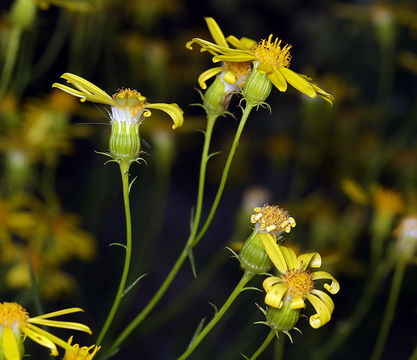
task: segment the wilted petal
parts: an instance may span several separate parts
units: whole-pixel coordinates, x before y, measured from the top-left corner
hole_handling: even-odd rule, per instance
[[[199,85],[204,91],[207,87],[206,83],[205,82],[209,79],[215,76],[221,72],[225,70],[224,69],[223,67],[214,67],[216,68],[211,68],[205,71],[199,76],[198,81]]]
[[[149,108],[158,109],[167,113],[172,119],[174,123],[175,124],[171,127],[174,129],[178,128],[178,127],[182,126],[184,120],[183,117],[183,112],[181,108],[176,104],[174,103],[170,104],[160,103],[155,103],[153,104],[147,103],[145,108]]]
[[[300,269],[305,270],[309,267],[314,268],[319,268],[321,265],[321,257],[319,253],[315,252],[313,253],[309,253],[300,255],[297,260],[297,268],[302,268]]]
[[[331,284],[324,284],[324,287],[332,294],[336,294],[340,289],[340,285],[336,279],[333,276],[326,272],[322,271],[317,271],[313,273],[313,280],[326,279],[327,279],[331,280]]]
[[[288,289],[288,287],[282,284],[276,284],[276,285],[270,288],[265,297],[264,303],[268,305],[278,309],[282,307],[282,299],[284,295]]]

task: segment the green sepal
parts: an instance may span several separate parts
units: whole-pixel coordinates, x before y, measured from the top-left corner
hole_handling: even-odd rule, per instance
[[[242,249],[239,254],[240,263],[243,269],[247,271],[251,272],[255,274],[259,274],[264,273],[268,271],[272,268],[272,263],[264,249],[264,248],[259,238],[258,232],[255,229],[253,232],[245,242]]]
[[[255,67],[245,82],[242,93],[247,102],[253,103],[256,107],[266,103],[264,102],[268,97],[272,89],[272,84],[266,73],[260,73]]]
[[[266,318],[267,322],[272,329],[277,332],[281,331],[283,332],[288,331],[294,328],[300,316],[300,309],[291,309],[291,301],[284,301],[282,307],[279,309],[272,307],[268,307],[266,314]]]

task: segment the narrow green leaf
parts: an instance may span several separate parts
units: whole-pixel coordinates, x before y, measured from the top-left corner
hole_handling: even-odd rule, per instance
[[[133,184],[137,178],[137,175],[130,183],[128,187],[128,192],[130,195],[130,191]]]
[[[187,251],[188,256],[192,270],[194,278],[197,278],[196,270],[195,265],[194,257],[193,252],[191,248],[188,248]]]
[[[189,344],[187,348],[191,346],[200,333],[203,328],[205,320],[205,318],[202,318],[197,327]]]
[[[209,302],[209,303],[214,309],[216,315],[218,311],[218,310],[217,306],[213,303]]]
[[[142,274],[127,287],[125,289],[122,294],[122,298],[123,297],[138,283],[141,279],[147,275],[148,274]]]
[[[242,288],[241,292],[249,290],[253,290],[263,292],[261,289],[254,287],[246,287]]]
[[[119,243],[112,243],[108,246],[119,246],[125,249],[126,249],[126,245]]]
[[[219,152],[214,152],[208,155],[207,160],[210,160],[211,157],[221,154],[221,151],[217,151]]]

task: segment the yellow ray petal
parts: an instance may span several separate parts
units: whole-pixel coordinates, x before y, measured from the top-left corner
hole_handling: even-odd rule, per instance
[[[321,257],[319,253],[313,252],[315,253],[309,253],[300,255],[297,260],[297,268],[301,268],[302,270],[306,270],[309,266],[313,268],[319,268],[321,265]]]
[[[271,276],[267,278],[263,281],[263,287],[266,292],[268,292],[271,287],[277,284],[282,282],[282,279],[278,277],[272,276]]]
[[[284,92],[287,90],[287,83],[285,80],[285,79],[279,71],[275,69],[272,69],[274,70],[270,73],[268,73],[268,77],[275,87],[277,87],[279,91]]]
[[[51,352],[51,355],[56,356],[59,354],[56,346],[51,340],[37,332],[38,328],[33,326],[34,325],[27,324],[22,330],[24,334],[42,346],[49,348]]]
[[[30,321],[30,323],[46,326],[76,330],[85,332],[90,334],[91,336],[92,332],[91,329],[87,326],[83,324],[75,322],[70,322],[53,320],[45,319],[39,319],[39,318],[35,320],[37,321]]]
[[[301,92],[313,98],[317,96],[316,92],[313,87],[306,79],[302,77],[298,74],[287,68],[283,67],[279,67],[278,70],[283,76],[288,83]]]
[[[319,297],[322,301],[331,315],[334,309],[334,303],[330,296],[322,290],[314,289],[311,292],[311,294],[313,294]]]
[[[74,308],[69,308],[52,312],[37,316],[29,319],[28,322],[31,322],[36,319],[46,319],[48,318],[60,316],[68,314],[80,312],[84,312],[84,310],[78,307],[72,307]]]
[[[243,37],[240,40],[240,44],[245,48],[249,50],[257,44],[258,43],[254,40],[249,38]]]
[[[205,17],[205,20],[209,29],[211,35],[216,43],[217,44],[224,47],[228,47],[228,45],[222,31],[216,21],[211,17]]]
[[[321,97],[331,105],[333,105],[334,101],[334,97],[330,94],[326,92],[313,83],[311,83],[311,84],[318,95]]]
[[[302,297],[298,296],[299,297],[294,297],[290,305],[291,309],[295,310],[296,309],[301,309],[305,307],[305,305],[304,301]]]
[[[280,249],[272,235],[268,233],[259,233],[259,237],[264,248],[270,259],[277,269],[282,273],[286,272],[288,269],[285,259]]]
[[[287,291],[288,287],[283,284],[278,283],[269,290],[266,295],[265,298],[264,302],[268,305],[278,309],[282,307],[282,299],[284,295]]]
[[[326,272],[322,271],[317,271],[313,273],[313,280],[326,279],[327,279],[331,280],[331,284],[324,284],[325,289],[327,290],[332,294],[336,294],[340,289],[340,285],[336,279],[333,276]]]
[[[309,320],[311,326],[316,329],[322,326],[328,322],[331,318],[331,312],[328,307],[323,301],[321,298],[311,293],[307,295],[307,299],[308,299],[315,309],[317,313],[311,316]]]
[[[232,35],[231,35],[226,38],[226,39],[228,43],[229,43],[236,48],[240,50],[243,50],[250,49],[250,46],[248,49],[249,42],[251,46],[252,46],[254,42],[256,45],[256,43],[254,40],[253,43],[248,40],[251,40],[247,38],[243,38],[240,40],[234,36]]]
[[[204,91],[207,87],[206,83],[205,82],[209,79],[215,76],[221,72],[225,70],[224,69],[223,67],[213,67],[215,68],[211,68],[205,71],[199,76],[198,81],[199,85]]]
[[[104,91],[95,85],[81,77],[74,74],[69,73],[65,73],[60,77],[65,79],[69,83],[73,84],[73,86],[82,91],[92,94],[103,95],[101,96],[106,97],[111,100],[112,100],[111,96],[109,95]]]
[[[21,354],[20,354],[17,342],[16,337],[11,328],[7,326],[5,326],[2,331],[1,338],[1,345],[4,356],[6,360],[20,360],[21,358]]]
[[[293,250],[289,248],[284,246],[278,245],[285,259],[288,269],[294,269],[298,268],[297,263],[297,258]]]
[[[48,342],[52,344],[56,350],[56,354],[58,354],[55,344],[65,349],[71,349],[71,347],[68,343],[61,339],[46,331],[31,324],[27,324],[22,330],[26,335],[30,337],[35,341],[42,345],[47,347],[51,349],[52,355],[56,356],[53,351],[53,350],[50,346],[44,345],[38,341],[43,341],[47,344]],[[36,338],[39,340],[34,339]]]
[[[178,128],[178,127],[182,126],[184,120],[183,116],[183,112],[182,110],[177,104],[173,103],[169,104],[161,103],[155,103],[153,104],[147,103],[145,108],[149,108],[158,109],[167,113],[172,119],[174,123],[175,124],[171,127],[174,129]]]
[[[234,62],[241,62],[252,61],[255,59],[253,55],[244,53],[242,52],[238,52],[234,53],[230,53],[222,55],[217,55],[213,57],[212,61],[216,63],[217,62],[221,61]]]

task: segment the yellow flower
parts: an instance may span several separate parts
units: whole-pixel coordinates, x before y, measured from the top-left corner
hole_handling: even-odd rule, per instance
[[[279,309],[283,307],[284,303],[289,304],[291,309],[295,310],[304,308],[306,299],[312,304],[317,313],[309,317],[310,325],[314,328],[318,328],[330,321],[334,307],[334,303],[329,295],[323,291],[315,288],[315,280],[330,280],[331,284],[325,283],[324,288],[332,294],[337,293],[340,288],[339,284],[333,276],[323,271],[310,272],[307,268],[320,268],[321,264],[321,256],[317,253],[309,253],[301,255],[297,257],[292,249],[282,246],[277,245],[275,241],[270,234],[260,234],[261,240],[271,260],[281,274],[278,276],[271,276],[264,280],[263,285],[266,292],[265,303],[270,306]]]
[[[23,355],[22,339],[28,337],[39,344],[50,349],[53,356],[58,356],[58,351],[56,345],[68,350],[72,349],[68,343],[46,331],[34,325],[35,324],[43,326],[63,328],[85,332],[92,334],[90,328],[85,325],[79,323],[62,321],[51,320],[49,318],[82,311],[80,308],[70,308],[54,312],[31,318],[28,313],[20,304],[4,302],[0,304],[0,316],[1,348],[6,360],[20,360]]]
[[[282,92],[286,92],[288,83],[301,92],[313,98],[318,95],[331,104],[333,104],[333,96],[321,89],[306,76],[295,72],[289,69],[291,57],[290,53],[291,45],[281,45],[282,40],[274,39],[272,33],[268,38],[256,43],[250,41],[246,38],[238,39],[234,36],[229,36],[223,41],[224,38],[220,31],[211,31],[216,43],[211,42],[197,38],[193,39],[186,44],[189,49],[193,43],[197,43],[202,47],[201,51],[207,51],[214,55],[213,62],[223,61],[235,63],[253,61],[253,66],[258,72],[267,74],[270,81]],[[230,49],[227,42],[235,47]]]
[[[83,346],[85,347],[81,347],[77,344],[72,345],[72,341],[73,337],[71,336],[68,341],[68,345],[72,346],[71,347],[70,349],[66,349],[66,351],[63,360],[91,360],[100,349],[102,347],[93,345],[89,347]]]
[[[68,73],[65,73],[61,76],[75,87],[70,87],[56,82],[52,86],[60,89],[74,96],[79,97],[82,102],[87,100],[91,102],[109,105],[111,109],[109,116],[113,125],[116,124],[128,127],[135,125],[139,125],[144,119],[151,116],[151,111],[148,109],[158,109],[167,113],[172,119],[174,123],[173,129],[180,127],[183,123],[183,112],[177,104],[153,103],[155,104],[148,103],[146,98],[135,90],[123,89],[115,93],[112,97],[102,90],[90,82],[76,75]]]
[[[198,81],[201,88],[206,89],[207,88],[206,81],[211,78],[219,74],[226,86],[230,87],[229,91],[238,91],[239,87],[243,87],[245,81],[251,71],[251,62],[248,61],[244,62],[236,62],[224,61],[220,67],[211,68],[205,71],[199,76]],[[211,35],[217,45],[223,47],[230,48],[217,22],[212,17],[206,17],[205,19]],[[247,38],[242,38],[240,41],[249,49],[257,43],[255,41]],[[192,49],[192,44],[194,39],[186,44],[186,48]],[[212,54],[216,56],[216,53]]]

